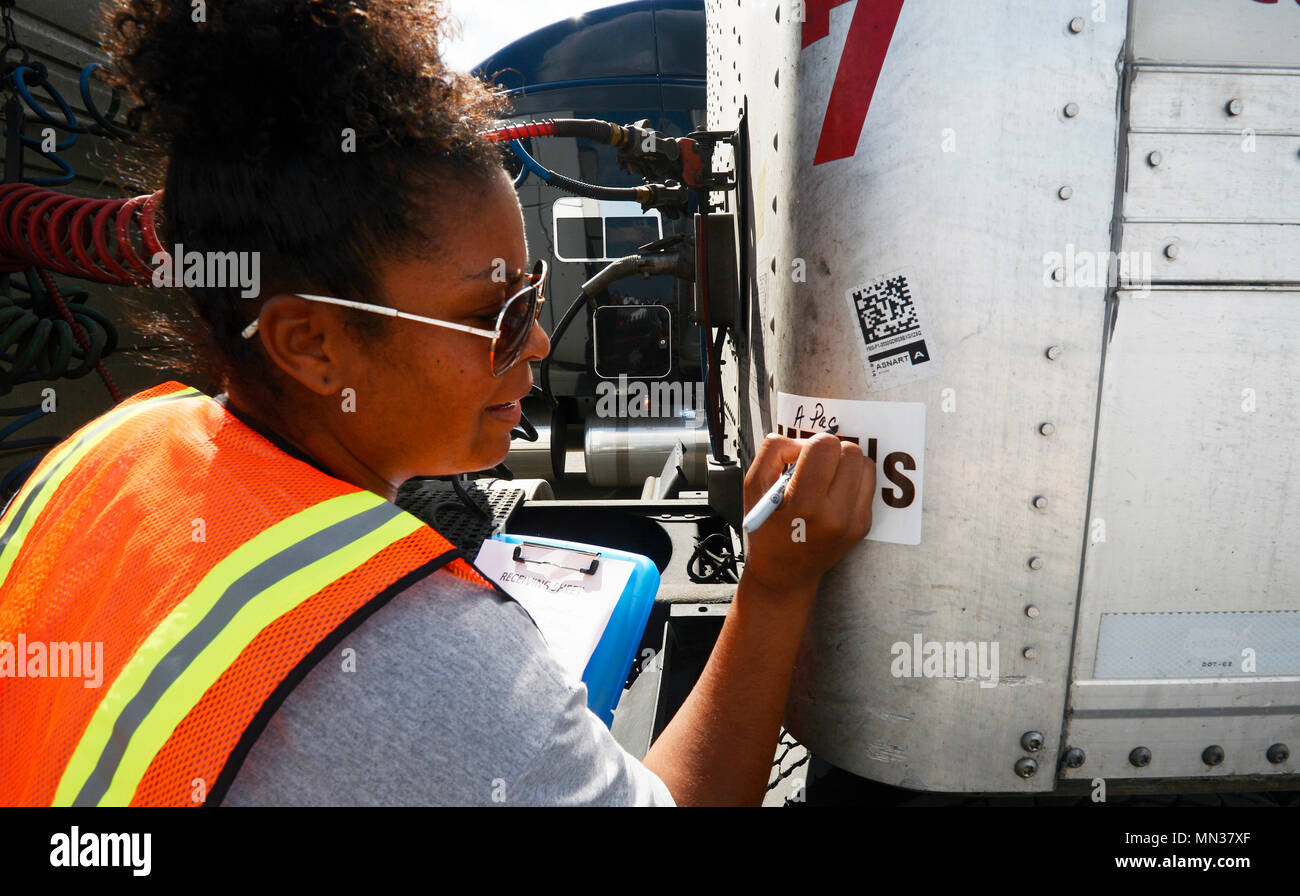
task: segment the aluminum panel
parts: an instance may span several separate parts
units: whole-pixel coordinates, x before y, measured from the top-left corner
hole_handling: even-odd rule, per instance
[[[1208,130],[1300,135],[1300,72],[1282,73],[1162,70],[1134,69],[1129,100],[1130,130]]]
[[[1300,706],[1293,703],[1268,714],[1243,714],[1230,710],[1172,716],[1082,716],[1073,720],[1069,744],[1082,750],[1085,762],[1077,768],[1061,770],[1062,779],[1161,779],[1189,777],[1216,778],[1247,775],[1270,776],[1295,776],[1300,769],[1294,754],[1294,745],[1300,741]],[[1279,764],[1268,760],[1268,749],[1275,743],[1289,746],[1288,760]],[[1220,764],[1211,766],[1202,757],[1209,746],[1218,746],[1224,755]],[[1139,746],[1149,750],[1148,764],[1139,767],[1129,758]]]
[[[1252,0],[1133,0],[1130,58],[1139,61],[1256,66],[1300,66],[1300,6],[1290,2],[1269,3]]]
[[[1085,552],[1068,739],[1090,757],[1078,774],[1198,775],[1211,773],[1198,758],[1205,745],[1231,740],[1252,756],[1251,774],[1283,773],[1288,769],[1266,762],[1258,745],[1245,750],[1250,738],[1281,736],[1296,726],[1295,704],[1300,703],[1300,676],[1260,679],[1186,677],[1161,681],[1098,681],[1096,670],[1102,619],[1116,613],[1203,613],[1296,611],[1296,586],[1300,581],[1300,491],[1295,488],[1295,423],[1300,408],[1300,293],[1279,288],[1199,289],[1156,288],[1146,297],[1122,290],[1102,388],[1088,546]],[[1136,770],[1125,758],[1136,745],[1182,745],[1178,761]],[[1221,716],[1224,710],[1271,719],[1267,726],[1239,718],[1197,722],[1212,709]],[[1267,649],[1279,654],[1299,649],[1293,635]],[[1101,706],[1086,703],[1101,688],[1107,695]],[[1291,706],[1292,718],[1276,718],[1280,707]],[[1281,655],[1270,657],[1271,669],[1285,666]]]
[[[1148,612],[1294,609],[1296,584],[1300,582],[1300,489],[1295,488],[1295,422],[1300,413],[1300,291],[1243,288],[1214,290],[1156,289],[1144,298],[1122,290],[1108,355],[1101,401],[1090,536],[1084,567],[1084,609],[1096,612],[1081,616],[1077,668],[1089,676],[1099,614],[1134,610],[1132,595],[1143,594],[1139,609]]]
[[[1142,270],[1148,282],[1177,282],[1238,284],[1255,283],[1300,283],[1300,224],[1241,224],[1129,223],[1123,229],[1122,252]],[[1171,245],[1177,248],[1172,259],[1166,252]]]
[[[1293,676],[1222,679],[1209,688],[1197,680],[1081,680],[1071,689],[1071,717],[1068,744],[1083,751],[1082,765],[1061,769],[1063,779],[1206,777],[1257,775],[1295,776],[1300,770],[1295,748],[1300,741],[1300,678]],[[1209,767],[1201,757],[1206,747],[1219,746],[1225,755],[1222,764]],[[1152,755],[1149,766],[1134,767],[1129,756],[1136,747],[1146,747]],[[1290,755],[1286,762],[1271,762],[1267,752],[1274,743],[1287,745]]]
[[[1124,215],[1127,220],[1247,222],[1300,222],[1300,140],[1294,137],[1215,134],[1131,133],[1128,137],[1128,178],[1124,201]],[[1152,153],[1158,153],[1158,164],[1152,164]]]

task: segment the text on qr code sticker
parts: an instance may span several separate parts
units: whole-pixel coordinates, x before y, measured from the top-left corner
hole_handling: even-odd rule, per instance
[[[853,291],[852,296],[866,343],[870,344],[879,340],[918,329],[919,322],[906,277],[901,274],[879,280]]]

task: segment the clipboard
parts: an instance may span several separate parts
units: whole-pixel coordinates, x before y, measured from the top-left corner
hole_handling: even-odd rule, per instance
[[[521,603],[535,620],[553,655],[573,681],[586,684],[589,708],[609,727],[649,618],[660,583],[658,568],[647,556],[576,542],[499,533],[484,542],[473,564]]]

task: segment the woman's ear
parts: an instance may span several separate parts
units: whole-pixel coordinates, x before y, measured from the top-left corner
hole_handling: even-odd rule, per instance
[[[273,362],[286,374],[311,391],[321,395],[334,394],[347,374],[344,368],[355,351],[340,319],[332,310],[285,292],[267,299],[260,314],[258,331],[264,349]]]

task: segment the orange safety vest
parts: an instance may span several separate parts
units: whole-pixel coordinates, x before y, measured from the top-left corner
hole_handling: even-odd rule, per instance
[[[442,567],[462,578],[492,587],[438,532],[375,493],[354,486],[295,458],[200,391],[172,381],[134,395],[80,429],[46,455],[0,517],[0,805],[192,805],[219,804],[257,736],[293,687],[353,629],[400,591]]]

